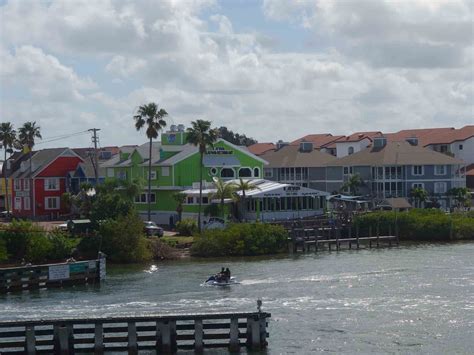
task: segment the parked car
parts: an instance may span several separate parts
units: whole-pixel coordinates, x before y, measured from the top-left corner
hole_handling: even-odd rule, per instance
[[[164,233],[163,228],[160,227],[156,225],[156,223],[152,221],[145,221],[144,224],[144,230],[147,236],[155,236],[162,237]]]
[[[0,214],[0,218],[9,219],[12,217],[12,212],[10,211],[5,211],[7,210],[3,211]]]
[[[226,224],[224,220],[222,218],[214,217],[210,217],[208,221],[204,223],[204,229],[221,229],[225,228]]]

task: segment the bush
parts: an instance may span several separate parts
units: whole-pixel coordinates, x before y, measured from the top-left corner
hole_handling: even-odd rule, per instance
[[[150,249],[154,260],[163,260],[176,259],[178,256],[175,249],[171,246],[161,240],[157,238],[153,238],[149,240],[148,239]]]
[[[48,255],[48,258],[54,260],[60,260],[65,259],[70,257],[73,249],[76,247],[77,241],[68,237],[67,234],[57,229],[49,233],[48,238],[51,243],[52,247],[51,251]]]
[[[20,260],[26,257],[28,246],[30,241],[33,236],[39,236],[46,237],[46,231],[42,228],[35,225],[28,221],[21,221],[13,220],[11,224],[5,226],[1,233],[6,246],[8,256],[13,260]]]
[[[85,258],[90,259],[94,259],[98,257],[98,252],[101,251],[101,239],[103,239],[99,236],[96,235],[92,236],[87,236],[82,238],[77,246],[80,255]]]
[[[0,238],[0,262],[6,261],[8,259],[8,255],[6,245],[6,243],[3,237],[1,235]]]
[[[109,260],[117,262],[122,262],[129,263],[146,261],[151,259],[152,255],[148,247],[148,243],[143,234],[143,222],[136,213],[131,212],[126,216],[121,216],[116,219],[109,219],[100,224],[99,230],[99,234],[102,238],[101,242],[102,246],[101,250],[107,255]]]
[[[360,236],[369,234],[369,227],[372,227],[372,234],[375,235],[378,227],[380,235],[394,234],[396,224],[398,227],[399,235],[401,240],[427,241],[445,241],[449,240],[474,239],[474,219],[467,214],[460,213],[448,215],[437,209],[431,210],[414,209],[408,212],[380,211],[357,216],[354,222],[356,227],[359,226]]]
[[[177,223],[176,228],[178,232],[179,235],[184,236],[190,236],[196,233],[198,229],[197,222],[193,219],[188,218],[182,220]]]
[[[53,245],[49,238],[44,235],[36,234],[31,236],[28,242],[25,255],[25,260],[32,263],[39,263],[44,262],[48,260],[50,254],[52,253]]]
[[[209,257],[212,256],[236,256],[273,254],[283,252],[286,248],[288,235],[284,227],[260,223],[243,223],[239,224],[231,224],[227,229],[217,229],[205,231],[202,235],[195,237],[191,252],[192,255]]]

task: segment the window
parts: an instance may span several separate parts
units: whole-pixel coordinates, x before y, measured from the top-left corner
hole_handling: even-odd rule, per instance
[[[15,179],[14,182],[14,190],[17,191],[21,191],[21,181],[19,179]]]
[[[156,197],[155,193],[152,193],[148,196],[150,196],[150,201],[151,203],[155,203],[156,201]]]
[[[223,168],[221,171],[221,177],[224,178],[234,178],[235,174],[233,169],[227,168]]]
[[[413,183],[412,185],[412,189],[419,188],[424,189],[424,183]]]
[[[168,177],[170,174],[170,168],[168,167],[162,167],[161,170],[161,175],[165,177]]]
[[[417,176],[422,176],[424,172],[424,169],[422,165],[416,165],[412,166],[412,175]]]
[[[147,197],[148,194],[146,193],[141,193],[141,194],[135,197],[135,202],[138,203],[143,203],[143,204],[148,202]],[[150,193],[150,202],[152,203],[156,202],[156,196],[153,192],[151,195]]]
[[[26,210],[30,210],[31,208],[30,197],[24,197],[23,199],[24,209]]]
[[[352,155],[354,152],[354,147],[350,146],[349,148],[348,146],[348,155]]]
[[[202,203],[204,204],[208,204],[209,202],[209,198],[207,196],[203,196],[202,199]]]
[[[44,187],[46,191],[55,191],[59,190],[59,178],[48,178],[44,180]]]
[[[115,174],[117,174],[117,179],[124,180],[126,180],[127,176],[127,175],[126,171],[119,171]]]
[[[435,165],[435,175],[446,175],[446,165]]]
[[[254,167],[254,177],[260,177],[260,170],[257,166],[255,169]]]
[[[59,197],[46,197],[45,200],[45,208],[46,210],[50,210],[59,209]]]
[[[156,172],[157,171],[153,170],[151,172],[151,180],[156,180],[157,176]],[[146,177],[147,181],[149,177],[149,173],[147,170],[146,172]]]
[[[273,169],[264,169],[264,177],[267,178],[272,178],[273,176]]]
[[[239,171],[239,177],[250,177],[252,176],[252,172],[250,168],[240,168]]]
[[[24,191],[29,191],[30,189],[30,179],[24,179],[23,182],[23,187]]]
[[[218,172],[217,168],[213,167],[210,169],[210,175],[212,176],[216,176]]]
[[[14,204],[14,208],[17,210],[21,210],[21,204],[22,206],[21,201],[22,201],[21,197],[15,197]]]
[[[113,178],[115,176],[114,173],[114,169],[112,168],[107,168],[107,177]]]
[[[352,175],[353,173],[353,168],[352,166],[350,167],[344,167],[343,170],[344,175]]]
[[[459,144],[459,150],[463,150],[463,144]]]
[[[446,193],[447,189],[447,185],[446,182],[435,182],[434,187],[434,192],[440,194]]]
[[[187,204],[194,204],[194,198],[192,196],[188,196],[190,197],[187,197]]]

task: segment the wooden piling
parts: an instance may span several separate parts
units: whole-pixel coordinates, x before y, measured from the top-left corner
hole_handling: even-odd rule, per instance
[[[196,319],[194,323],[194,338],[195,336],[194,351],[196,353],[202,353],[204,349],[203,336],[203,323],[202,319]]]
[[[32,355],[36,354],[36,345],[35,330],[33,325],[27,325],[26,328],[25,341],[26,339],[26,352],[28,355]]]
[[[103,324],[99,322],[96,322],[94,326],[94,353],[97,354],[103,354],[104,350],[103,335],[104,334],[103,329]]]
[[[136,327],[136,323],[134,322],[128,322],[127,329],[128,327],[128,353],[131,355],[135,355],[138,353],[137,336]]]

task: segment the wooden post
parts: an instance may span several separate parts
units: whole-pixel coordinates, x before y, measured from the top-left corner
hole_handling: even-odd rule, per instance
[[[133,355],[138,353],[137,334],[136,327],[136,323],[132,321],[128,323],[128,353]]]
[[[259,350],[260,348],[260,324],[259,320],[255,320],[254,318],[247,318],[247,345],[253,350]]]
[[[69,326],[61,324],[62,325],[54,325],[54,333],[53,340],[55,349],[54,353],[64,355],[74,354],[74,345],[70,341],[70,330]]]
[[[376,245],[378,249],[379,247],[379,235],[377,233]]]
[[[203,323],[202,319],[196,319],[194,322],[194,337],[195,335],[194,352],[196,353],[202,353],[203,351]]]
[[[359,226],[357,223],[356,228],[356,238],[357,248],[358,250],[360,246],[359,243],[359,235],[360,229],[359,231]]]
[[[103,324],[98,322],[95,323],[94,338],[94,353],[97,354],[101,354],[104,352],[103,333]]]
[[[238,318],[234,317],[232,317],[230,323],[230,343],[229,350],[232,352],[236,352],[240,350],[239,333],[238,322]]]
[[[171,354],[171,335],[170,322],[168,321],[158,322],[158,326],[160,330],[160,335],[161,335],[160,339],[161,341],[160,348],[156,350],[159,353]]]
[[[26,344],[26,352],[28,355],[32,355],[36,354],[36,343],[34,326],[32,325],[27,325],[26,328],[25,336]]]

